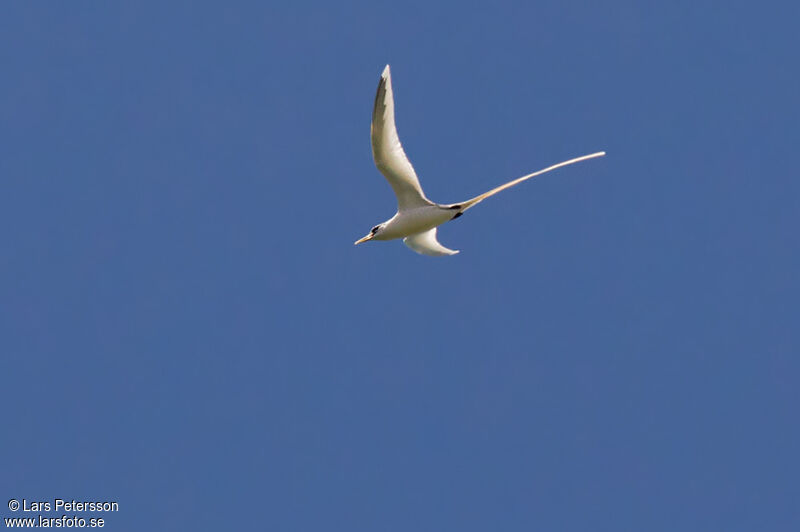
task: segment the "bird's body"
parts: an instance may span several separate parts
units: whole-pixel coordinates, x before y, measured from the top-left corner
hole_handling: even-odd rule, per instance
[[[570,164],[604,155],[606,152],[599,152],[562,162],[504,184],[485,193],[463,202],[452,204],[437,204],[426,198],[415,172],[402,147],[395,127],[394,104],[389,65],[384,69],[377,91],[373,113],[371,131],[371,139],[373,155],[376,165],[392,187],[398,199],[398,211],[392,218],[372,228],[369,234],[354,243],[358,244],[370,240],[390,240],[403,238],[406,245],[418,253],[435,256],[451,255],[459,252],[442,246],[436,238],[437,226],[462,215],[468,209],[489,197],[533,177]]]
[[[382,231],[373,238],[376,240],[391,240],[405,237],[430,230],[454,218],[458,214],[457,210],[435,204],[428,206],[422,206],[397,212],[393,217],[382,224]]]

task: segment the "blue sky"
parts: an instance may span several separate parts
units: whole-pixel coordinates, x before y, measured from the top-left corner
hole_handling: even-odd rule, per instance
[[[0,224],[0,341],[4,435],[0,444],[0,496],[21,499],[117,500],[121,512],[105,515],[108,529],[421,531],[638,530],[798,530],[798,374],[798,139],[797,3],[696,2],[356,3],[22,3],[4,6],[0,24]],[[430,199],[453,203],[560,160],[603,149],[609,156],[554,172],[495,197],[439,230],[440,241],[461,254],[439,259],[415,255],[399,242],[351,244],[394,212],[395,197],[372,163],[368,134],[374,90],[386,62],[392,65],[400,137]]]

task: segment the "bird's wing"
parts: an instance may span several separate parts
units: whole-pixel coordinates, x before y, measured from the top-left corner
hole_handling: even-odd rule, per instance
[[[480,202],[504,190],[514,186],[528,179],[551,171],[556,169],[562,167],[593,158],[604,156],[606,152],[597,152],[592,154],[586,155],[561,162],[543,169],[521,177],[499,186],[487,192],[461,203],[452,205],[453,207],[457,205],[461,207],[461,212],[463,212]]]
[[[459,250],[452,250],[445,247],[440,244],[437,239],[437,228],[435,227],[427,231],[409,236],[404,238],[403,241],[408,247],[418,253],[431,256],[443,256],[457,254]]]
[[[425,197],[416,174],[402,147],[397,132],[395,123],[394,102],[389,64],[383,71],[377,91],[372,118],[371,131],[371,143],[375,164],[388,181],[397,196],[399,211],[426,205],[432,205],[430,201]]]

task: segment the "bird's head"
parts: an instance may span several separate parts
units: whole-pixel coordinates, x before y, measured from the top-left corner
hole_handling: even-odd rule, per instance
[[[375,226],[371,229],[370,233],[356,241],[355,240],[354,246],[359,244],[373,239],[380,234],[384,227],[384,224],[380,224]]]

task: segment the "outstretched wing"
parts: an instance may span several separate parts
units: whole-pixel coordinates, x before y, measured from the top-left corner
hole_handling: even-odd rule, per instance
[[[425,197],[416,174],[402,147],[397,132],[395,123],[394,102],[389,64],[383,71],[377,91],[372,118],[371,131],[371,138],[372,150],[375,164],[388,181],[397,196],[399,212],[406,209],[432,204],[429,200]]]
[[[452,250],[445,247],[440,244],[437,239],[437,228],[435,227],[427,231],[406,237],[402,240],[406,245],[413,250],[418,253],[431,256],[443,256],[457,254],[459,250]]]

